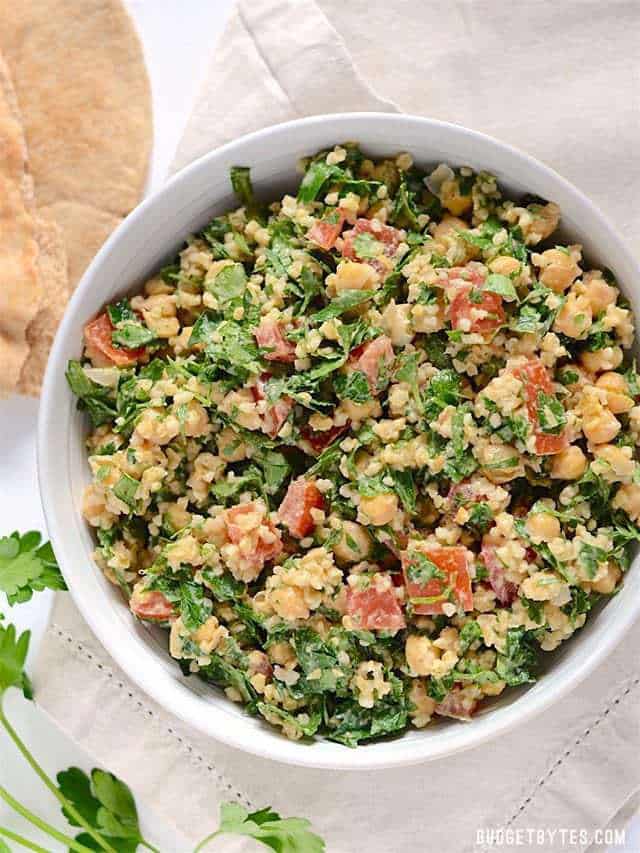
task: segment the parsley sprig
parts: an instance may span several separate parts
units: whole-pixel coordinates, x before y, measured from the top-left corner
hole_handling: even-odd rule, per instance
[[[30,600],[34,592],[46,589],[65,590],[66,586],[60,571],[50,543],[42,543],[41,534],[35,530],[22,535],[16,532],[0,539],[0,590],[6,594],[9,604],[21,603]]]

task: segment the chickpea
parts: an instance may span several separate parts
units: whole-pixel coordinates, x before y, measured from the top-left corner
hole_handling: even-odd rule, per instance
[[[554,326],[554,330],[576,339],[584,338],[592,324],[593,318],[591,303],[585,296],[579,295],[574,292],[570,292],[565,303],[555,319]]]
[[[408,304],[397,305],[392,300],[382,313],[382,327],[389,337],[394,345],[403,347],[408,345],[412,340],[414,336],[410,318],[412,306]]]
[[[175,296],[164,293],[155,293],[142,302],[141,306],[143,317],[146,324],[158,337],[169,338],[177,335],[180,329],[180,324],[176,316],[176,307]]]
[[[622,509],[629,517],[633,521],[637,522],[640,518],[640,486],[633,484],[625,484],[619,488],[612,502],[612,507]]]
[[[410,634],[407,638],[405,648],[405,653],[406,659],[411,671],[417,675],[426,676],[431,674],[434,662],[440,657],[439,651],[434,646],[430,639],[420,635]]]
[[[560,218],[560,209],[558,205],[553,202],[549,202],[541,207],[532,205],[529,209],[533,216],[533,221],[525,230],[525,242],[529,245],[534,245],[550,236],[557,228]]]
[[[619,447],[610,444],[606,444],[595,448],[594,452],[598,460],[602,462],[604,467],[603,476],[611,482],[630,482],[633,476],[635,469],[632,448],[628,447]]]
[[[376,495],[371,497],[362,497],[360,503],[360,512],[367,522],[378,527],[392,522],[398,512],[398,499],[396,495],[392,493]]]
[[[535,544],[549,541],[560,536],[561,532],[560,524],[557,518],[550,514],[545,512],[537,512],[529,515],[525,524],[526,529],[530,537]]]
[[[583,281],[579,288],[580,292],[587,297],[591,305],[594,315],[597,315],[605,311],[608,306],[616,303],[618,293],[616,289],[610,285],[603,279],[601,271],[595,271],[584,274]]]
[[[579,275],[581,271],[572,252],[556,249],[547,250],[541,254],[534,255],[532,260],[541,270],[539,278],[544,285],[559,293],[565,291]]]
[[[333,547],[333,552],[338,560],[345,563],[355,563],[367,558],[371,550],[371,539],[365,528],[352,521],[346,520],[341,523],[341,534],[340,538]]]
[[[173,503],[166,509],[166,518],[171,528],[174,532],[182,529],[188,526],[191,521],[191,514],[185,509],[177,503]]]
[[[308,619],[310,612],[305,600],[303,590],[297,587],[287,586],[283,586],[272,590],[270,597],[271,603],[277,615],[286,620],[291,621],[298,619]]]
[[[587,459],[580,447],[573,445],[557,454],[552,457],[551,473],[551,477],[555,479],[575,480],[580,478],[585,472],[587,465]]]
[[[471,209],[473,201],[471,195],[461,195],[459,185],[457,179],[451,179],[443,182],[440,189],[440,199],[444,207],[452,214],[457,217]]]
[[[613,371],[622,364],[623,356],[622,349],[618,346],[613,346],[592,352],[586,351],[580,355],[581,364],[591,373],[608,372]]]
[[[218,453],[225,462],[235,462],[243,460],[247,455],[247,446],[242,440],[239,434],[234,431],[231,427],[225,427],[217,436]]]
[[[518,260],[510,256],[498,256],[489,264],[489,268],[493,273],[510,276],[520,271],[521,265]]]
[[[618,567],[610,563],[606,564],[606,569],[602,577],[595,579],[590,585],[591,589],[596,592],[603,594],[611,594],[617,586],[621,576],[621,572]]]
[[[197,437],[206,434],[210,428],[209,418],[206,409],[196,400],[192,400],[187,404],[186,413],[184,419],[184,431],[186,436]]]
[[[344,261],[339,264],[336,274],[327,282],[336,294],[346,290],[364,290],[375,289],[379,284],[379,276],[375,269],[370,265],[365,263],[358,263],[351,261]]]
[[[340,402],[339,410],[345,414],[347,419],[354,423],[359,423],[370,417],[379,417],[382,412],[379,401],[375,399],[360,404],[348,399],[345,399]]]
[[[453,237],[457,236],[457,230],[467,230],[469,226],[467,222],[455,216],[445,215],[435,229],[433,235],[436,240]]]
[[[599,376],[596,382],[596,387],[605,389],[607,396],[607,404],[609,409],[615,414],[628,412],[634,406],[634,402],[633,398],[629,396],[629,389],[626,380],[620,373],[612,372],[607,372]]]
[[[588,441],[594,444],[605,444],[611,442],[621,429],[621,424],[609,409],[604,407],[596,397],[588,397],[583,403],[583,413],[582,430]]]
[[[504,444],[488,444],[478,450],[478,458],[483,469],[484,476],[492,482],[498,484],[507,482],[523,475],[523,467],[519,453],[513,446]]]

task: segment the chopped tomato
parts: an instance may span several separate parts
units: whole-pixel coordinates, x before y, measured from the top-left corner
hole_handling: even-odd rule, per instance
[[[147,348],[143,347],[132,349],[114,347],[112,340],[112,335],[114,328],[107,313],[104,312],[85,326],[84,331],[85,344],[87,354],[95,366],[111,366],[126,367],[131,366],[144,356]]]
[[[316,221],[307,233],[307,238],[315,243],[321,248],[327,251],[333,248],[342,229],[345,219],[343,212],[336,209],[323,219]]]
[[[259,347],[270,350],[264,356],[266,360],[290,363],[295,362],[295,344],[285,338],[280,324],[274,321],[268,320],[262,320],[259,326],[252,330]]]
[[[365,344],[362,348],[358,347],[350,354],[349,365],[352,369],[362,371],[367,378],[372,394],[377,395],[388,380],[392,365],[395,360],[395,355],[391,341],[386,335],[382,335]]]
[[[349,428],[349,421],[342,426],[334,426],[327,430],[320,431],[314,430],[307,425],[302,426],[300,431],[302,439],[308,443],[316,454],[320,453],[336,439],[341,434]]]
[[[283,548],[279,531],[266,515],[264,505],[255,501],[245,504],[241,504],[226,510],[224,516],[229,541],[234,544],[239,544],[248,537],[251,541],[251,551],[243,556],[245,560],[256,569],[261,569],[266,562],[274,559],[281,553]]]
[[[481,550],[481,558],[488,572],[490,586],[494,591],[499,602],[505,606],[511,605],[517,596],[517,585],[512,582],[508,581],[505,577],[504,567],[497,556],[495,547],[484,543]]]
[[[469,690],[453,688],[447,695],[444,700],[435,706],[435,713],[440,715],[462,720],[470,720],[477,708],[479,703],[478,698],[473,695]]]
[[[262,431],[270,437],[275,438],[286,421],[293,407],[294,403],[290,397],[285,396],[280,398],[273,404],[268,406],[262,418]],[[252,388],[253,397],[256,402],[266,398],[265,391],[265,384],[269,377],[268,373],[263,375]]]
[[[356,221],[354,228],[344,232],[342,253],[343,257],[353,260],[361,260],[369,262],[375,259],[360,257],[357,252],[357,246],[353,243],[359,235],[367,234],[381,245],[380,254],[390,257],[394,256],[401,241],[401,235],[399,230],[376,221],[359,217]]]
[[[131,610],[138,618],[151,621],[168,621],[174,614],[174,607],[160,590],[138,590],[134,588],[129,602],[129,606]]]
[[[534,428],[536,452],[541,455],[554,455],[569,447],[569,443],[565,429],[559,434],[545,433],[540,429],[538,411],[538,393],[542,392],[550,396],[554,395],[553,382],[545,365],[538,358],[530,358],[528,362],[516,371],[516,376],[523,382],[526,404],[529,420]]]
[[[445,574],[445,578],[434,578],[423,583],[410,580],[410,567],[416,564],[411,551],[402,552],[402,561],[408,600],[413,603],[414,613],[421,615],[443,614],[443,605],[450,601],[446,591],[450,589],[453,597],[465,611],[473,610],[473,599],[468,569],[466,548],[459,546],[421,547],[417,552],[423,555]]]
[[[321,493],[314,482],[300,478],[290,483],[286,494],[278,510],[278,516],[280,520],[288,529],[291,535],[300,539],[310,534],[315,526],[311,511],[314,508],[323,508],[324,500]]]
[[[406,624],[401,608],[393,588],[393,584],[389,582],[386,576],[381,579],[375,579],[367,588],[359,589],[348,586],[347,591],[347,612],[357,629],[370,630],[384,630],[395,631],[404,628]]]
[[[451,323],[453,329],[482,334],[489,334],[501,326],[505,320],[505,314],[502,303],[502,298],[497,294],[482,289],[470,284],[457,287],[449,305],[448,312]]]

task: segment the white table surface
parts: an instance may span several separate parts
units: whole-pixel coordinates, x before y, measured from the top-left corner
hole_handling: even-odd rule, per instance
[[[142,39],[152,84],[155,134],[152,164],[149,179],[149,192],[157,189],[163,182],[205,72],[208,59],[225,22],[232,0],[125,0],[135,20]],[[30,529],[46,530],[38,495],[35,456],[37,401],[15,398],[0,401],[0,425],[3,439],[0,445],[0,536],[18,529],[23,532]],[[6,705],[19,732],[51,775],[68,766],[77,765],[88,771],[92,766],[91,759],[66,738],[34,705],[13,694]],[[18,799],[51,823],[65,829],[56,804],[13,750],[8,739],[0,732],[0,779]],[[32,652],[37,646],[47,621],[51,598],[48,593],[42,593],[28,604],[13,608],[7,615],[17,626],[32,629]],[[189,848],[184,840],[171,834],[149,805],[137,800],[145,835],[165,853],[187,853]],[[64,849],[36,831],[0,802],[0,823],[56,852]],[[636,819],[627,832],[626,846],[613,848],[618,853],[640,853],[640,820]],[[202,827],[203,836],[215,825],[217,816],[212,815],[212,827]],[[216,849],[225,849],[222,838]],[[0,603],[0,610],[9,610]]]

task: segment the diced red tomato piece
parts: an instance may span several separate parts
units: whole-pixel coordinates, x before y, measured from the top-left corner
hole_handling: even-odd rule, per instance
[[[354,228],[344,232],[342,253],[343,257],[353,260],[362,260],[368,262],[375,259],[359,258],[354,241],[358,235],[368,234],[382,245],[381,253],[388,257],[394,256],[401,241],[401,235],[399,230],[376,221],[359,217],[356,221]]]
[[[321,248],[327,251],[333,248],[342,229],[345,219],[344,213],[340,210],[336,209],[323,219],[316,221],[307,233],[307,238],[315,243]]]
[[[448,587],[452,587],[453,597],[465,611],[473,610],[473,599],[467,561],[467,550],[462,546],[420,547],[418,552],[424,555],[440,570],[447,575],[445,579],[435,578],[424,583],[419,583],[409,579],[409,568],[414,562],[411,551],[406,551],[401,554],[408,600],[412,602],[419,599],[434,599],[430,601],[416,602],[413,606],[414,613],[421,615],[443,614],[443,605],[450,601],[444,594]]]
[[[365,344],[362,348],[358,347],[350,354],[349,365],[352,369],[362,371],[367,378],[371,390],[374,395],[378,394],[387,382],[395,359],[395,355],[391,341],[386,335],[382,335]]]
[[[272,560],[279,556],[283,549],[280,532],[266,515],[266,510],[262,502],[252,501],[253,502],[238,505],[224,511],[224,517],[228,538],[230,542],[238,545],[248,537],[252,547],[242,556],[246,564],[258,573],[267,561]]]
[[[484,543],[481,550],[481,558],[488,572],[490,585],[495,593],[498,600],[503,606],[509,606],[516,599],[518,587],[515,583],[506,580],[504,568],[497,556],[495,547]]]
[[[302,426],[300,432],[301,436],[311,447],[316,454],[320,453],[327,447],[341,434],[349,428],[349,422],[341,426],[334,426],[327,430],[320,431],[311,429],[308,425]]]
[[[262,431],[270,437],[275,438],[287,419],[294,405],[293,400],[289,397],[285,396],[280,398],[273,404],[267,407],[262,419]],[[270,378],[268,374],[263,374],[251,390],[256,401],[264,400],[266,396],[265,391],[265,383]]]
[[[267,320],[262,320],[258,327],[253,330],[258,346],[270,350],[264,356],[265,360],[289,363],[295,362],[295,344],[285,338],[281,325],[275,321]]]
[[[84,331],[85,344],[87,354],[95,366],[111,366],[126,367],[131,366],[144,356],[147,348],[143,347],[132,349],[115,347],[112,342],[112,334],[114,328],[106,311],[96,318],[85,326]]]
[[[322,508],[324,504],[323,496],[314,482],[300,478],[291,482],[278,511],[279,520],[288,528],[290,534],[296,538],[300,539],[310,534],[315,526],[311,511],[315,508]]]
[[[470,720],[477,709],[479,702],[478,698],[469,690],[454,688],[447,695],[443,701],[437,704],[434,710],[436,714],[461,720]]]
[[[358,589],[351,586],[347,587],[347,612],[358,629],[371,630],[384,630],[395,631],[404,628],[406,624],[400,605],[394,591],[393,584],[388,575],[378,575],[367,588]]]
[[[501,326],[505,320],[505,314],[502,303],[502,298],[497,294],[483,290],[472,285],[462,285],[456,288],[448,309],[448,313],[453,329],[482,334],[489,334]],[[484,312],[486,316],[477,316],[477,312]]]
[[[516,371],[516,375],[523,383],[528,417],[534,429],[536,452],[541,455],[552,455],[560,452],[569,446],[568,438],[564,429],[560,434],[545,433],[539,428],[538,409],[538,394],[541,390],[546,395],[553,395],[554,391],[552,379],[545,365],[538,358],[530,358],[528,362]]]
[[[173,606],[161,591],[157,590],[138,590],[134,588],[129,603],[130,610],[139,618],[150,621],[168,621],[175,613]]]

